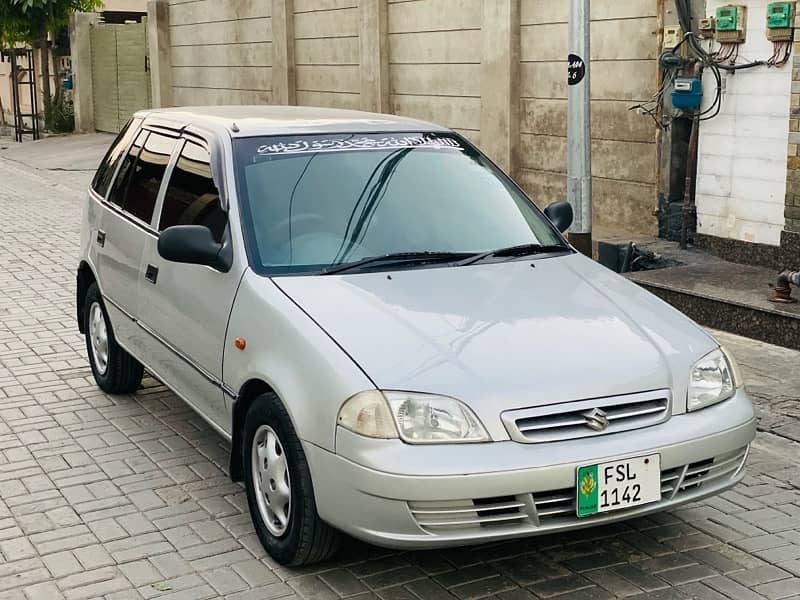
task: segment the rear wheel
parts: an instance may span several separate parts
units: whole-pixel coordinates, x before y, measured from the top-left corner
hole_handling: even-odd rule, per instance
[[[96,283],[92,283],[87,291],[84,306],[84,319],[86,344],[93,375],[98,386],[104,391],[112,394],[131,393],[137,391],[143,376],[143,366],[117,343],[98,288]]]
[[[286,410],[274,394],[268,393],[257,397],[249,409],[245,420],[242,453],[245,483],[251,516],[259,539],[270,556],[281,564],[296,566],[318,562],[332,556],[339,547],[340,533],[321,520],[317,512],[310,470],[300,441],[295,432]]]

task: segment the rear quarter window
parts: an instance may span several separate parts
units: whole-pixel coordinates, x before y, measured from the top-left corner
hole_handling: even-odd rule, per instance
[[[133,118],[125,125],[107,152],[100,165],[96,173],[92,182],[91,187],[98,195],[105,197],[113,179],[114,174],[121,159],[126,149],[130,144],[131,140],[139,129],[142,119],[137,118]]]

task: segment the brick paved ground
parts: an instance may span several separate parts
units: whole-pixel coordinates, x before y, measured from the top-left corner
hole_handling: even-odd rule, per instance
[[[506,600],[608,598],[617,596],[659,599],[800,599],[800,446],[789,439],[797,432],[798,354],[726,335],[752,377],[767,431],[759,435],[744,484],[723,496],[670,513],[572,534],[442,552],[394,553],[351,542],[336,562],[300,570],[283,569],[266,559],[252,530],[242,487],[229,481],[222,469],[228,448],[185,405],[152,379],[136,396],[107,397],[94,386],[74,320],[74,273],[82,195],[89,173],[38,171],[0,157],[0,521],[0,599],[120,598],[350,598],[395,600],[492,598]]]

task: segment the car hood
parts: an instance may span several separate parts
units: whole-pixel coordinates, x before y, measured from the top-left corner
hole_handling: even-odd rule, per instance
[[[673,396],[673,412],[684,412],[689,370],[696,360],[717,347],[713,339],[690,320],[641,288],[579,254],[558,257],[458,267],[328,276],[274,278],[274,282],[346,351],[378,388],[435,393],[455,397],[467,402],[484,422],[494,439],[508,439],[498,415],[506,410],[669,388]]]

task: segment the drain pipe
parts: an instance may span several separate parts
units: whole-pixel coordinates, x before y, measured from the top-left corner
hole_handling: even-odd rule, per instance
[[[688,231],[693,215],[696,214],[695,199],[696,180],[698,161],[699,117],[694,117],[691,129],[686,170],[684,196],[684,202],[682,208],[682,216],[680,242],[680,248],[686,250],[688,245]]]
[[[791,284],[795,285],[796,287],[800,287],[800,271],[793,271],[785,270],[778,277],[777,283],[774,289],[774,293],[769,300],[775,303],[783,303],[788,304],[797,302],[797,300],[791,296]]]

